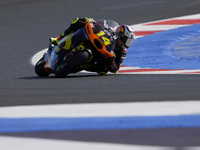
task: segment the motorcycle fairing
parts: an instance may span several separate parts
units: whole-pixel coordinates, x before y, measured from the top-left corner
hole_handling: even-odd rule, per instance
[[[105,40],[104,42],[100,37],[95,34],[94,33],[92,28],[89,22],[85,25],[85,28],[87,32],[89,38],[91,42],[99,52],[105,56],[105,57],[110,58],[114,57],[114,55],[108,51],[107,51],[105,43],[104,45]]]
[[[46,65],[44,67],[46,71],[50,73],[54,73],[56,69],[63,61],[63,60],[66,61],[66,55],[70,55],[68,56],[70,57],[75,54],[75,49],[76,50],[80,50],[80,48],[76,49],[77,45],[78,47],[80,43],[84,41],[88,41],[89,39],[86,31],[85,28],[82,28],[77,31],[76,32],[66,36],[60,41],[58,46],[54,46],[54,47],[52,50],[48,50],[48,52],[46,56]],[[71,54],[69,54],[70,52]],[[72,54],[73,52],[74,54]]]
[[[45,71],[49,73],[54,73],[57,68],[61,63],[69,61],[72,58],[78,53],[81,51],[79,50],[84,50],[85,48],[80,49],[80,44],[85,42],[83,41],[90,41],[97,51],[99,51],[104,57],[109,58],[113,58],[114,56],[112,53],[112,51],[114,43],[112,40],[111,36],[107,33],[105,28],[102,23],[94,25],[94,28],[92,28],[90,23],[88,22],[85,26],[85,27],[78,30],[74,33],[72,33],[66,36],[60,41],[58,46],[54,46],[52,50],[50,48],[48,51],[45,57],[46,63],[44,67]]]

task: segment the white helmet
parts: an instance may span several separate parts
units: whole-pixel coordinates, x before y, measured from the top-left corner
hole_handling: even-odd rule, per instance
[[[127,48],[130,47],[135,38],[135,34],[133,29],[131,29],[133,28],[127,25],[119,25],[119,26],[116,31],[121,44]]]

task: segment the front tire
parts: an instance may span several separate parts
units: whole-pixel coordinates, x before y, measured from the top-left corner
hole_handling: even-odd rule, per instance
[[[50,74],[45,71],[44,66],[46,63],[44,60],[44,57],[43,57],[36,63],[35,68],[35,72],[38,76],[42,77],[46,77]]]
[[[90,53],[86,50],[85,50],[81,52],[74,57],[76,58],[73,58],[70,62],[61,64],[56,70],[55,72],[55,76],[59,78],[63,78],[67,76],[68,74],[76,72],[76,70],[86,63],[86,62],[90,57]]]

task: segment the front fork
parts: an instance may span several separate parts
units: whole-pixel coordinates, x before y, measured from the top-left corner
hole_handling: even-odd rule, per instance
[[[51,62],[50,61],[50,57],[52,50],[54,47],[54,45],[50,43],[49,42],[49,47],[47,53],[44,53],[44,57],[43,55],[44,59],[44,60],[46,63],[44,66],[45,71],[50,74],[55,72],[52,70],[54,69],[52,69],[50,64]]]

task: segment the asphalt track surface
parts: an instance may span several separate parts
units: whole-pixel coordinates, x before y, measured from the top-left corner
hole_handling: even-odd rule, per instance
[[[199,13],[200,1],[194,0],[150,0],[100,1],[66,1],[62,0],[56,1],[34,0],[36,1],[20,0],[9,0],[0,2],[0,14],[1,22],[0,35],[1,49],[0,62],[1,66],[0,79],[0,106],[23,105],[48,104],[57,103],[113,102],[128,101],[151,101],[174,100],[199,100],[200,96],[199,87],[200,80],[199,75],[109,75],[105,76],[76,74],[64,79],[57,79],[53,77],[47,78],[41,78],[37,77],[32,66],[30,65],[29,60],[35,53],[47,47],[49,37],[54,37],[61,33],[71,22],[74,18],[88,16],[97,19],[103,18],[116,20],[118,23],[135,24],[151,21]]]
[[[169,18],[200,13],[200,1],[196,0],[111,0],[107,1],[103,0],[99,1],[65,0],[4,0],[0,2],[0,41],[1,45],[0,60],[0,106],[32,105],[49,104],[78,103],[113,102],[157,101],[200,100],[200,75],[120,75],[109,75],[103,76],[84,74],[75,74],[63,79],[58,79],[53,76],[46,78],[37,77],[34,72],[34,68],[30,65],[29,60],[35,53],[47,47],[49,37],[54,37],[61,33],[70,23],[74,18],[87,16],[96,19],[112,19],[116,21],[120,24],[135,24]],[[183,146],[200,145],[199,128],[188,128],[186,129],[170,129],[166,130],[162,129],[158,130],[154,129],[150,130],[128,130],[124,132],[119,131],[101,132],[95,131],[99,136],[95,137],[97,141],[135,144]],[[74,132],[70,134],[69,130],[66,134],[57,132],[52,135],[53,138],[59,137],[64,139],[77,140],[95,141],[94,132],[90,136],[85,137],[84,131],[78,131],[80,136],[77,137]],[[27,136],[48,138],[49,133],[40,133],[32,135],[24,133],[23,135],[16,133],[17,136]],[[122,139],[115,138],[110,141],[109,135],[116,137],[115,135],[121,135]],[[124,137],[131,133],[136,136],[131,138],[131,140]],[[156,132],[162,133],[159,137],[155,138]],[[172,131],[172,135],[168,134],[168,130]],[[175,137],[170,139],[166,137]],[[108,137],[107,141],[105,137]]]

